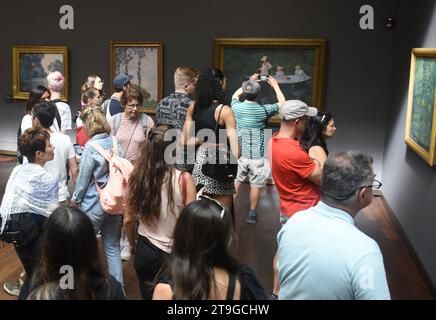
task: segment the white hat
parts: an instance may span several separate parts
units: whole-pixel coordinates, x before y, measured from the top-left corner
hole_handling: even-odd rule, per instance
[[[267,60],[269,58],[267,56],[263,56],[260,60],[260,61],[264,61],[263,62]]]
[[[314,107],[310,107],[305,103],[299,100],[287,100],[284,105],[280,108],[279,113],[279,117],[284,120],[290,120],[299,118],[304,116],[308,116],[312,117],[317,115],[318,114],[318,110]]]

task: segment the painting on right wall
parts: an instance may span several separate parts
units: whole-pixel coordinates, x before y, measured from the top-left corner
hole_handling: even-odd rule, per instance
[[[409,91],[406,128],[405,139],[406,143],[431,166],[435,165],[436,159],[435,155],[436,133],[436,114],[435,110],[436,94],[436,49],[430,49],[414,48],[412,52]]]

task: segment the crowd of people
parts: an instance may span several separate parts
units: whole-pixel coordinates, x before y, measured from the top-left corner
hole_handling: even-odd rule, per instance
[[[76,117],[72,117],[70,105],[60,99],[64,83],[63,75],[56,71],[47,76],[47,87],[37,86],[31,91],[18,132],[18,163],[10,175],[0,208],[1,220],[0,239],[13,245],[23,267],[23,273],[17,281],[4,284],[5,291],[22,299],[39,300],[62,299],[126,299],[122,261],[132,259],[143,299],[200,299],[238,300],[291,299],[390,299],[382,255],[376,242],[357,229],[353,219],[359,211],[370,204],[373,197],[372,190],[381,186],[374,176],[371,156],[358,151],[348,151],[329,155],[326,140],[333,137],[337,131],[331,113],[323,113],[299,100],[286,100],[275,77],[266,76],[266,81],[275,93],[276,103],[260,104],[259,74],[255,73],[227,100],[227,79],[222,70],[213,68],[200,72],[191,67],[178,67],[174,75],[175,91],[157,105],[155,119],[141,111],[144,98],[139,87],[132,84],[132,75],[117,74],[112,81],[115,91],[105,102],[102,77],[94,74],[88,76],[81,89],[80,110]],[[279,195],[281,229],[277,236],[278,248],[270,270],[274,275],[274,287],[265,289],[252,269],[235,256],[236,243],[234,203],[239,201],[241,183],[249,182],[250,190],[250,206],[245,218],[248,224],[259,223],[258,216],[265,214],[258,209],[259,198],[270,171]],[[277,114],[281,121],[277,133],[267,128],[269,119]],[[101,241],[108,267],[106,272],[100,257],[98,241]],[[71,273],[71,284],[62,277],[65,266]],[[75,144],[70,138],[75,128]],[[263,68],[269,67],[265,56]]]

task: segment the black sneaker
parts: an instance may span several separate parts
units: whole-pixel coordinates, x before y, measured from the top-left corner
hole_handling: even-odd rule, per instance
[[[250,210],[247,217],[246,222],[246,223],[251,224],[256,224],[257,219],[257,215],[255,211],[251,210]]]

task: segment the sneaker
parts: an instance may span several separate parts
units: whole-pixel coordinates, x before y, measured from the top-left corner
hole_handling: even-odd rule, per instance
[[[127,246],[123,246],[121,250],[121,260],[126,261],[130,260],[131,256],[129,249],[129,248],[128,244]]]
[[[257,216],[255,211],[251,210],[250,210],[247,217],[246,222],[246,223],[251,224],[255,224],[257,220]]]
[[[15,282],[5,282],[3,286],[5,291],[9,294],[15,296],[19,297],[20,291],[22,286],[19,281]]]
[[[278,295],[274,293],[271,293],[270,300],[278,300]]]

